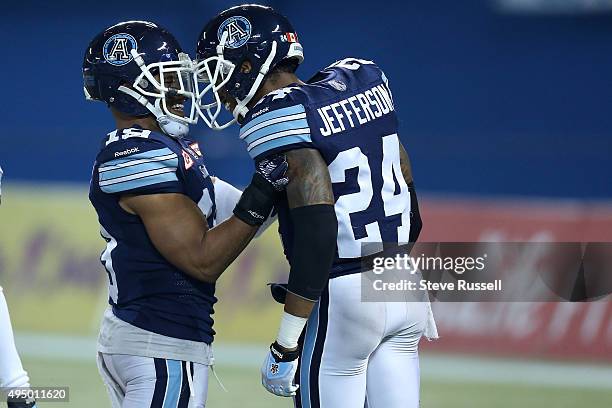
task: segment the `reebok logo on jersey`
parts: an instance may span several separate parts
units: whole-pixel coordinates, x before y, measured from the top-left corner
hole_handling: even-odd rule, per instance
[[[394,108],[393,100],[390,92],[385,85],[381,84],[363,92],[329,105],[323,106],[317,109],[323,125],[319,130],[323,136],[329,136],[334,134],[343,132],[348,129],[358,127],[392,112]]]
[[[262,109],[252,115],[252,118],[254,118],[264,113],[269,111],[269,107],[266,107]]]
[[[114,155],[115,158],[120,157],[128,155],[139,152],[139,148],[137,147],[133,148],[130,148],[119,152],[115,152]]]

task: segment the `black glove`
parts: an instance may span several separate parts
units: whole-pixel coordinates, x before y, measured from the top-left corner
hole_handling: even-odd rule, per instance
[[[245,189],[233,212],[240,219],[249,225],[256,226],[262,225],[271,213],[278,193],[284,190],[289,181],[287,176],[288,164],[284,155],[273,155],[256,163],[256,171],[249,186]]]
[[[289,181],[289,179],[286,174],[288,169],[288,164],[284,153],[279,155],[274,155],[260,161],[256,164],[256,172],[262,175],[273,187],[278,192],[284,191]]]

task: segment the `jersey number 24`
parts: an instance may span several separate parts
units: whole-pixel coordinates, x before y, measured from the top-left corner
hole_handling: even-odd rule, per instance
[[[368,255],[382,250],[382,241],[379,220],[369,223],[365,225],[366,236],[356,240],[350,215],[367,210],[371,203],[375,193],[380,194],[383,202],[385,217],[401,214],[401,224],[397,229],[397,243],[409,243],[410,225],[410,197],[409,190],[401,171],[399,141],[397,134],[382,137],[383,158],[382,165],[383,188],[380,192],[373,192],[372,173],[368,158],[358,146],[341,152],[328,167],[332,183],[344,183],[347,170],[357,167],[359,191],[341,196],[337,200],[335,206],[336,215],[338,220],[338,236],[337,240],[338,256],[342,258],[356,258]],[[399,193],[395,194],[396,186],[396,181],[399,186]]]

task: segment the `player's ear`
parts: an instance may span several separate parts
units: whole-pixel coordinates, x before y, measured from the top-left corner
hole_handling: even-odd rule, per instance
[[[252,68],[252,63],[251,65],[250,61],[247,60],[243,62],[240,69],[240,72],[243,73],[247,74],[251,72]]]

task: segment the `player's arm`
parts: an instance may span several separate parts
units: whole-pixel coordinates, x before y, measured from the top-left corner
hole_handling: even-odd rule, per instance
[[[199,207],[185,195],[180,193],[148,194],[126,194],[121,197],[120,204],[125,210],[140,217],[154,246],[165,258],[178,268],[193,277],[206,282],[215,282],[223,272],[243,250],[270,213],[273,207],[277,190],[287,182],[285,175],[287,166],[283,156],[261,162],[251,182],[242,194],[233,211],[233,215],[215,227],[209,230],[207,222]]]
[[[125,196],[120,201],[123,208],[141,218],[145,226],[149,237],[156,248],[166,259],[178,268],[196,279],[208,282],[215,282],[223,272],[247,245],[257,231],[258,225],[249,225],[234,215],[216,227],[209,230],[206,219],[199,208],[190,198],[183,194],[172,193],[147,195]]]
[[[314,304],[319,298],[327,282],[335,253],[337,234],[337,221],[334,209],[334,197],[327,165],[317,150],[308,148],[289,151],[286,155],[289,165],[289,175],[290,181],[287,187],[287,197],[294,228],[291,268],[283,317],[277,341],[282,350],[296,349],[298,339]]]
[[[401,169],[404,179],[407,183],[410,195],[411,205],[411,213],[409,242],[416,242],[422,229],[422,221],[419,208],[413,177],[410,160],[408,155],[402,143],[400,141],[400,163]]]
[[[215,187],[215,201],[216,213],[214,223],[215,226],[230,218],[233,214],[233,210],[240,199],[242,191],[231,184],[217,177],[211,177],[212,180]],[[261,226],[257,231],[255,238],[258,238],[271,225],[276,221],[276,215],[274,212]]]
[[[293,227],[293,247],[291,253],[291,267],[284,311],[276,341],[271,345],[269,353],[262,367],[262,383],[267,390],[277,395],[286,397],[294,395],[298,388],[294,381],[299,353],[298,340],[315,303],[319,298],[327,282],[335,253],[337,234],[337,221],[334,209],[334,201],[331,182],[327,165],[317,150],[310,148],[299,148],[286,153],[289,164],[289,175],[290,181],[287,187],[287,196]]]
[[[413,182],[413,178],[410,159],[403,145],[400,140],[399,144],[400,150],[400,161],[401,169],[404,179],[409,186]]]
[[[314,149],[300,149],[287,152],[287,159],[290,164],[289,176],[292,180],[287,187],[287,198],[294,227],[294,247],[292,253],[292,262],[285,311],[293,315],[306,318],[310,315],[313,305],[318,299],[327,281],[335,252],[337,233],[337,222],[334,209],[334,198],[328,168],[320,153]]]

